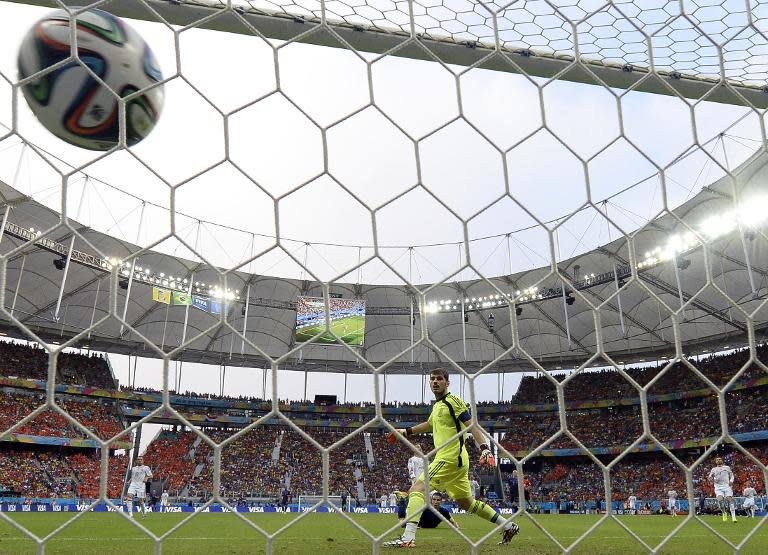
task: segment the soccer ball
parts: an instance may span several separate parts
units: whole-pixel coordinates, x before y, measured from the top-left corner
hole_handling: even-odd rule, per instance
[[[162,80],[162,73],[150,48],[138,33],[119,18],[101,10],[91,9],[78,15],[76,19],[76,35],[80,62],[73,59],[47,73],[41,75],[22,87],[26,101],[37,118],[51,133],[68,143],[91,150],[107,150],[119,143],[120,133],[119,98],[146,88]],[[21,44],[18,59],[19,78],[25,79],[70,57],[70,17],[66,11],[58,10],[41,19],[29,30]],[[138,143],[150,133],[159,118],[164,98],[162,86],[159,85],[126,102],[125,111],[126,141],[129,146]],[[103,84],[92,77],[86,67],[101,79]]]

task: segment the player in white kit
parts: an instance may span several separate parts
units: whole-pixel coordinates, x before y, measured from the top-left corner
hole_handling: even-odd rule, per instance
[[[676,490],[669,490],[668,493],[668,504],[667,506],[671,516],[676,516],[677,504],[677,494]]]
[[[628,497],[628,510],[633,512],[636,508],[637,498],[631,491]]]
[[[408,468],[408,474],[411,481],[413,483],[420,477],[423,472],[424,468],[424,460],[419,456],[414,454],[412,457],[410,457],[407,464]]]
[[[716,466],[712,468],[707,478],[713,483],[716,497],[722,513],[723,522],[727,521],[728,507],[732,518],[733,523],[737,522],[735,511],[735,505],[733,499],[733,494],[732,487],[734,479],[734,475],[729,466],[723,464],[723,459],[720,457],[715,458]],[[724,498],[728,500],[728,506],[725,505]]]
[[[143,463],[143,457],[139,456],[136,460],[136,463],[130,471],[130,482],[127,495],[128,495],[128,513],[129,517],[133,518],[133,501],[135,496],[139,500],[141,509],[143,513],[143,517],[146,517],[147,512],[145,503],[146,491],[146,482],[153,476],[150,468]]]
[[[160,507],[161,505],[161,512],[167,512],[168,508],[170,507],[169,496],[168,491],[166,490],[165,489],[161,495]]]
[[[470,489],[472,493],[473,498],[479,498],[480,490],[480,486],[477,480],[473,475],[470,479]]]
[[[743,504],[743,509],[750,514],[750,516],[754,519],[756,510],[755,497],[757,493],[755,489],[749,484],[748,484],[746,488],[742,491],[745,498]]]

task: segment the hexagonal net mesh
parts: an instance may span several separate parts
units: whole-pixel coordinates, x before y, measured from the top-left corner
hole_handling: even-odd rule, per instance
[[[492,521],[451,529],[450,544],[483,553],[517,521],[522,548],[568,553],[618,535],[642,551],[674,550],[695,529],[731,552],[765,548],[760,524],[727,533],[697,511],[716,454],[726,457],[742,486],[765,491],[766,459],[764,332],[768,329],[765,215],[765,28],[761,2],[550,1],[164,2],[111,1],[98,7],[148,24],[140,29],[164,62],[167,118],[143,143],[125,143],[93,156],[42,139],[18,97],[30,80],[4,74],[3,153],[20,146],[18,158],[2,158],[3,225],[0,230],[3,333],[38,343],[44,350],[4,350],[2,439],[75,447],[75,455],[2,452],[1,466],[40,469],[51,483],[79,482],[77,515],[48,530],[0,511],[0,519],[42,553],[98,508],[108,507],[159,554],[207,511],[223,510],[270,553],[314,511],[328,510],[356,536],[353,551],[382,550],[400,523],[362,520],[346,513],[344,465],[351,460],[357,495],[403,489],[405,452],[429,466],[408,497],[409,522],[428,511],[417,493],[443,487],[462,509]],[[148,466],[168,473],[167,487],[199,500],[193,512],[165,527],[129,517],[121,503],[134,462],[114,455],[116,449],[140,449],[142,425],[159,422],[180,428],[159,433],[146,453]],[[218,394],[204,402],[182,394],[181,364],[241,365],[256,399],[225,399],[223,374]],[[233,489],[246,479],[274,498],[289,488],[302,493],[298,516],[275,527],[243,513]],[[108,362],[82,362],[70,349],[103,351],[132,360],[161,360],[156,391],[119,390]],[[438,367],[450,372],[455,428],[432,441],[410,433],[431,414],[426,385]],[[623,517],[625,500],[661,497],[660,492],[686,514],[661,534],[647,533]],[[307,402],[308,374],[333,371],[344,374],[344,402],[328,410]],[[599,514],[577,531],[564,532],[537,512],[546,509]],[[463,493],[467,465],[495,490],[487,505]],[[359,339],[334,321],[357,309],[366,315]],[[440,473],[449,450],[468,453],[450,484]],[[296,311],[319,312],[321,325],[298,336]],[[348,374],[361,377],[362,406],[346,404]],[[239,36],[225,55],[210,63],[223,31]],[[506,378],[521,381],[514,398],[506,400],[500,383]],[[488,449],[504,465],[495,469],[479,462]],[[302,387],[302,403],[281,402]],[[200,547],[224,538],[193,537]],[[107,184],[123,172],[129,186]]]

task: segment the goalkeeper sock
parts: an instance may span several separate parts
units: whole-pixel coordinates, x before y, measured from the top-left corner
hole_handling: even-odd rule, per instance
[[[425,497],[423,492],[415,491],[409,494],[408,499],[408,503],[406,511],[409,515],[418,511],[425,505]],[[404,541],[411,541],[415,539],[416,531],[420,517],[420,513],[412,516],[410,520],[406,523],[405,531],[402,537]]]
[[[497,511],[487,504],[478,500],[474,500],[470,505],[468,512],[476,515],[494,524],[506,524],[506,521]]]

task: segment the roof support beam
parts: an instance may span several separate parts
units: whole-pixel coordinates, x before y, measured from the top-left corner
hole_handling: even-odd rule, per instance
[[[679,293],[685,302],[690,302],[690,305],[710,314],[717,319],[729,325],[746,334],[746,328],[740,324],[731,320],[727,315],[723,315],[720,310],[699,299],[693,299],[693,296],[680,288]],[[641,280],[651,284],[658,289],[671,295],[678,296],[678,289],[670,284],[646,271],[641,274]],[[617,254],[607,250],[603,247],[598,247],[597,250],[615,258],[625,265],[629,265],[629,262],[625,260]]]
[[[418,34],[412,37],[406,26],[387,20],[375,23],[332,21],[326,24],[355,50],[381,54],[392,51],[393,56],[432,61],[433,55],[449,64],[470,67],[482,61],[482,68],[514,73],[523,72],[528,75],[549,78],[556,76],[563,80],[595,85],[595,76],[606,85],[613,88],[698,99],[707,94],[707,101],[741,105],[741,101],[731,90],[735,90],[758,109],[768,106],[768,96],[761,87],[730,79],[725,87],[714,77],[704,78],[672,70],[658,70],[653,73],[657,78],[647,79],[652,70],[645,66],[611,62],[580,56],[574,65],[574,55],[557,55],[525,45],[495,47],[493,38],[481,42],[471,35],[454,38],[445,31],[443,35]],[[160,0],[148,0],[138,3],[133,0],[113,0],[109,6],[111,12],[120,17],[156,21],[156,16],[143,3],[171,24],[183,27],[205,20],[200,28],[247,34],[248,28],[230,17],[212,17],[228,8],[228,3],[207,1],[183,2]],[[305,35],[302,42],[329,47],[342,47],[338,39],[326,32],[306,33],[325,22],[312,13],[287,11],[270,13],[258,6],[242,5],[235,8],[240,16],[266,37],[287,41]],[[56,8],[60,7],[56,0],[8,0],[13,2]],[[413,44],[402,47],[409,40]],[[496,51],[499,55],[488,57]]]

